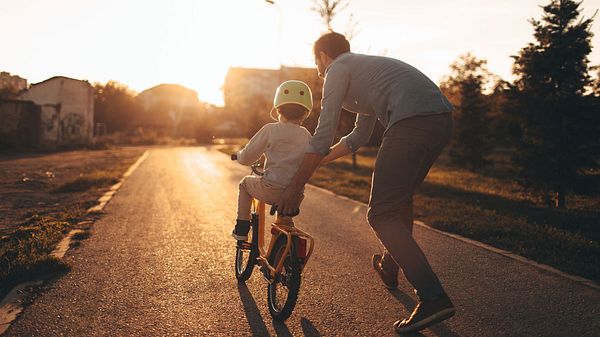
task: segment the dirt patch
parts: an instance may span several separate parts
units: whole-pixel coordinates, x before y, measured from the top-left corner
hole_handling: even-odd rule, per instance
[[[95,204],[103,191],[110,187],[146,149],[139,147],[125,147],[96,151],[82,150],[47,154],[0,156],[0,225],[0,236],[7,235],[19,227],[34,223],[41,217],[47,217],[61,219],[71,222],[78,219],[68,219],[75,217],[82,216],[85,210]]]

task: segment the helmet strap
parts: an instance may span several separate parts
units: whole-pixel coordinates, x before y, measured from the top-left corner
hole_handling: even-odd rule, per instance
[[[272,120],[273,119],[275,121],[279,121],[279,119],[274,116],[273,113],[275,111],[275,107],[272,107],[271,111],[270,109],[270,114],[269,114]]]

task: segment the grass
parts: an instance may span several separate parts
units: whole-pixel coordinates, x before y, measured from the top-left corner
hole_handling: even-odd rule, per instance
[[[45,277],[45,276],[67,271],[70,267],[60,260],[49,255],[57,244],[65,234],[69,227],[69,223],[64,221],[53,221],[45,219],[41,219],[37,224],[19,228],[9,236],[5,237],[0,240],[0,298],[4,297],[15,285],[23,281]]]
[[[30,203],[31,196],[25,196],[20,199],[16,198],[10,204],[20,206],[12,211],[27,210],[21,214],[27,217],[23,222],[18,217],[8,232],[0,238],[0,299],[4,297],[15,285],[26,281],[46,278],[69,270],[69,266],[64,262],[49,255],[67,232],[74,228],[82,227],[87,231],[74,235],[74,242],[79,243],[91,234],[80,221],[90,218],[86,213],[90,201],[95,202],[98,195],[98,190],[107,187],[118,182],[123,173],[139,154],[129,151],[112,152],[108,155],[96,156],[97,161],[90,163],[72,157],[82,155],[66,153],[64,163],[59,159],[47,158],[44,165],[61,167],[65,177],[60,184],[52,185],[46,190],[40,188],[37,194],[33,195],[34,201]],[[66,178],[72,172],[91,171],[80,174],[70,179]],[[37,167],[31,164],[27,168],[32,172],[40,171]],[[55,204],[50,207],[43,206],[51,202]]]
[[[94,188],[101,187],[117,183],[122,175],[122,171],[96,171],[89,173],[81,174],[76,178],[66,182],[55,188],[52,192],[57,193],[62,193],[83,192]]]
[[[530,193],[511,179],[510,165],[506,156],[496,155],[493,159],[495,164],[476,174],[451,164],[446,155],[442,155],[432,169],[427,178],[414,197],[415,219],[421,220],[435,228],[467,237],[504,249],[573,274],[600,281],[600,196],[568,195],[566,210],[548,208],[538,196]],[[364,149],[357,156],[357,168],[353,168],[349,156],[319,168],[311,178],[310,183],[365,203],[369,200],[372,170],[376,154],[375,149]],[[227,153],[236,149],[231,146],[220,150]]]

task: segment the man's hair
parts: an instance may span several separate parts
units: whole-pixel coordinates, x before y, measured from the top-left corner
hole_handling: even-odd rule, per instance
[[[284,104],[278,108],[278,112],[282,115],[288,120],[297,120],[301,118],[306,114],[307,110],[307,109],[300,105],[296,104]]]
[[[315,57],[317,57],[321,51],[333,59],[337,58],[338,56],[342,54],[350,51],[350,45],[348,41],[343,34],[331,31],[324,34],[314,43],[313,50]]]

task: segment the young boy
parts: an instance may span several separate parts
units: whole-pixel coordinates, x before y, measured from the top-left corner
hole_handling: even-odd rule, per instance
[[[239,185],[237,221],[232,236],[237,240],[247,240],[247,236],[250,226],[250,212],[252,199],[255,198],[267,204],[272,204],[276,202],[296,172],[305,154],[311,135],[307,129],[301,126],[302,122],[308,117],[313,106],[312,94],[310,89],[304,82],[293,80],[282,83],[277,89],[274,100],[274,108],[278,115],[277,122],[268,124],[256,133],[245,147],[236,153],[238,162],[243,165],[250,165],[255,162],[264,154],[266,158],[263,176],[247,176],[243,178]],[[292,218],[278,215],[276,223],[292,224]]]

